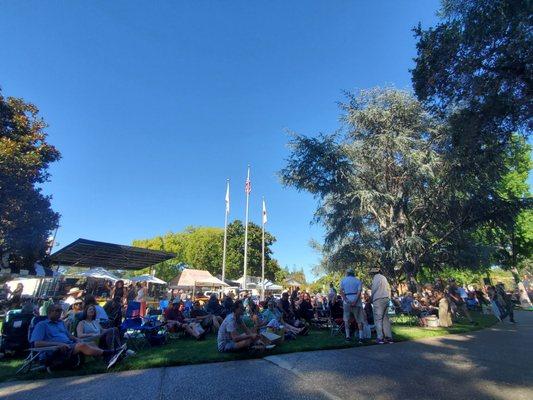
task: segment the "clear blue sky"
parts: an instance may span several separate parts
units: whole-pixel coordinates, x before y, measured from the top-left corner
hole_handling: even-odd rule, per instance
[[[342,100],[342,91],[387,85],[411,89],[409,69],[416,51],[411,29],[420,21],[425,27],[436,23],[437,0],[399,1],[182,1],[137,2],[133,1],[0,1],[0,85],[5,96],[19,96],[37,105],[48,124],[49,141],[61,151],[63,158],[51,168],[52,179],[44,189],[53,195],[53,208],[62,214],[58,240],[64,246],[79,237],[128,244],[133,240],[180,230],[189,225],[223,226],[226,177],[232,180],[232,219],[244,219],[244,184],[247,162],[252,166],[251,220],[260,223],[260,197],[266,197],[269,219],[268,228],[278,239],[273,251],[282,265],[304,268],[309,279],[311,267],[318,259],[307,243],[312,238],[322,240],[322,228],[310,224],[317,203],[310,195],[281,187],[277,174],[288,154],[286,129],[307,134],[333,131],[338,125],[339,113],[336,102]]]

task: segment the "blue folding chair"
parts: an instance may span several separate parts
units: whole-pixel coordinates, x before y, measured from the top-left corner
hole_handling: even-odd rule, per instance
[[[163,311],[167,308],[168,308],[169,304],[169,301],[167,300],[160,300],[159,305],[159,309]]]
[[[146,319],[140,318],[140,302],[129,302],[127,307],[125,320],[121,323],[120,331],[130,347],[137,351],[138,351],[150,345],[149,337],[156,335],[161,328],[161,326],[157,320],[153,321],[149,315]]]
[[[27,340],[30,345],[29,352],[28,356],[24,359],[21,367],[17,370],[16,374],[29,372],[43,369],[46,367],[40,362],[42,353],[56,350],[58,347],[47,347],[35,348],[30,341],[31,336],[34,328],[37,323],[48,318],[45,316],[37,316],[32,318],[27,334]]]

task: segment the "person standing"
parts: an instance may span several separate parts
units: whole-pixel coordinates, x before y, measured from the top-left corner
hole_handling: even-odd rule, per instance
[[[111,291],[111,299],[121,304],[125,304],[126,303],[127,295],[127,290],[124,285],[124,281],[123,280],[119,280],[117,281],[116,281],[112,290]]]
[[[353,269],[347,269],[346,276],[340,283],[340,292],[343,302],[343,318],[345,326],[346,341],[350,341],[350,318],[353,313],[359,332],[359,344],[362,344],[363,334],[363,324],[364,318],[361,298],[362,284],[360,280],[356,278]]]
[[[140,303],[140,316],[144,318],[146,311],[146,282],[141,282],[143,283],[139,283],[139,285],[135,301]]]
[[[331,310],[332,305],[336,302],[337,296],[337,292],[334,286],[333,282],[332,281],[329,285],[329,291],[327,300],[328,306],[328,310]]]
[[[372,281],[371,294],[371,299],[373,307],[374,322],[377,335],[376,344],[393,343],[391,327],[390,321],[387,312],[387,310],[391,295],[391,288],[385,276],[381,274],[380,268],[374,268],[369,271],[374,274]]]

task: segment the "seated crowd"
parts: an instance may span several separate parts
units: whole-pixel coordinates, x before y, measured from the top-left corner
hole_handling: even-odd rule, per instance
[[[311,325],[322,326],[321,321],[345,334],[347,342],[354,338],[358,344],[369,340],[375,330],[376,344],[393,343],[389,315],[399,313],[415,317],[422,327],[438,321],[438,326],[449,327],[460,316],[475,324],[469,312],[487,307],[501,320],[507,317],[513,322],[513,300],[501,284],[480,289],[466,290],[451,279],[446,284],[441,280],[398,296],[378,269],[374,269],[371,288],[366,288],[350,269],[337,289],[331,283],[328,295],[312,295],[296,287],[277,296],[267,292],[263,301],[243,290],[237,300],[232,291],[220,298],[214,292],[203,303],[182,291],[170,291],[170,300],[162,299],[156,318],[156,326],[170,334],[185,335],[201,341],[209,332],[216,335],[219,352],[251,351],[261,352],[285,341],[308,335]],[[79,288],[71,288],[61,302],[45,300],[39,308],[23,302],[22,307],[47,318],[35,323],[30,340],[35,348],[52,347],[40,355],[50,365],[67,361],[74,365],[79,363],[80,355],[100,357],[111,367],[124,355],[134,353],[126,348],[123,323],[131,304],[140,304],[137,317],[149,316],[143,321],[150,321],[153,309],[142,306],[144,286],[124,288],[124,281],[117,281],[114,287],[109,287],[109,297],[103,308],[93,295],[87,295]]]

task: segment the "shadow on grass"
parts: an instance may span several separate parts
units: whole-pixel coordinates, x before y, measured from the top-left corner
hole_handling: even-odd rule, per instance
[[[209,335],[204,341],[196,341],[190,338],[172,339],[165,346],[148,348],[138,352],[135,356],[129,357],[115,367],[112,371],[122,371],[217,362],[241,360],[264,357],[264,355],[254,356],[244,353],[237,354],[231,353],[218,353],[215,335]],[[409,325],[407,321],[394,324],[393,329],[395,341],[405,341],[445,335],[453,333],[466,333],[493,325],[496,321],[495,317],[477,314],[473,316],[478,324],[474,326],[463,320],[450,328],[423,328]],[[52,374],[44,372],[34,372],[23,375],[15,375],[16,371],[22,364],[22,359],[5,359],[0,361],[0,382],[19,380],[29,380],[97,374],[106,372],[106,366],[100,359],[88,359],[81,369],[62,371],[57,371]],[[272,355],[319,350],[339,349],[352,347],[356,344],[345,342],[343,335],[331,336],[329,329],[313,329],[308,336],[285,342],[268,353],[268,355]]]

